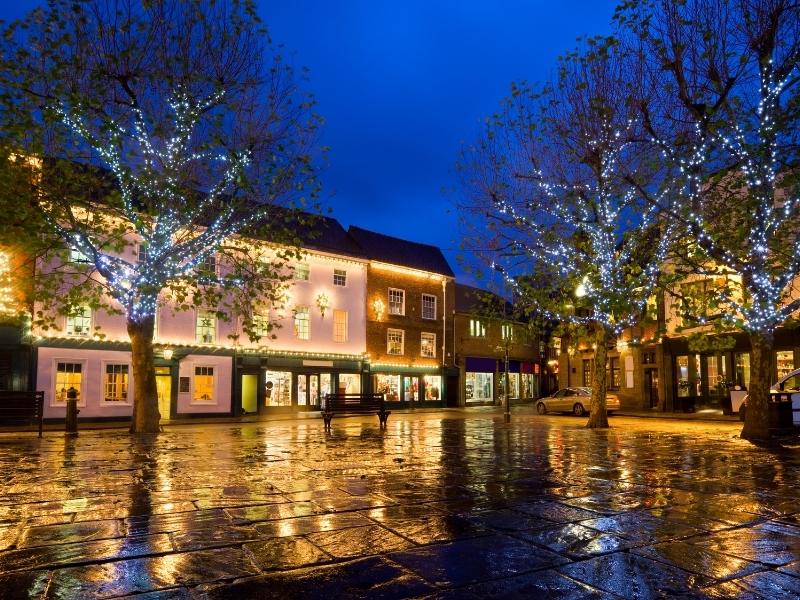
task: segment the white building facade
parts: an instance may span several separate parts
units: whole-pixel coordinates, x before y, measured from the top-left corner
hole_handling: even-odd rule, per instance
[[[224,320],[203,309],[177,310],[168,301],[159,307],[155,328],[156,378],[162,419],[202,416],[225,416],[315,409],[326,392],[361,392],[366,353],[366,292],[367,262],[335,219],[322,218],[323,234],[307,245],[301,260],[294,265],[294,278],[288,285],[283,309],[275,309],[267,316],[278,326],[255,343],[250,341],[236,315]],[[71,388],[77,393],[80,418],[100,421],[124,419],[132,415],[132,369],[130,347],[124,316],[84,308],[70,315],[56,317],[57,329],[31,331],[36,352],[35,389],[45,391],[44,419],[64,419],[67,395]]]

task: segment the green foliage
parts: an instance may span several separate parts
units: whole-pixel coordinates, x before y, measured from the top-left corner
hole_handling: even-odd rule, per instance
[[[253,321],[268,307],[281,306],[292,263],[300,258],[299,244],[313,231],[314,217],[297,209],[316,210],[315,138],[320,119],[313,113],[314,99],[302,91],[291,68],[271,45],[250,1],[205,2],[169,0],[141,3],[53,0],[3,31],[0,64],[0,211],[10,217],[0,224],[0,245],[13,246],[35,273],[27,298],[37,301],[32,324],[47,331],[64,315],[83,305],[138,321],[153,314],[158,304],[168,303],[178,310],[211,306],[220,319],[243,318],[245,333],[255,335]],[[212,257],[220,267],[212,273],[201,266]],[[75,250],[86,258],[75,261]]]

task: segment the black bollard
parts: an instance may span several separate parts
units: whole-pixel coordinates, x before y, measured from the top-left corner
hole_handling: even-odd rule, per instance
[[[65,429],[67,435],[78,435],[77,418],[80,411],[77,407],[77,400],[78,392],[74,387],[70,387],[67,391]]]

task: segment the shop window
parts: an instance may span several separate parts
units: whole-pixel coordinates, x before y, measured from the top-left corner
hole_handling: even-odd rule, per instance
[[[399,289],[389,288],[388,292],[389,312],[390,315],[399,315],[401,316],[405,314],[405,291]]]
[[[437,317],[437,300],[436,296],[428,294],[422,294],[422,318],[429,320],[435,320]]]
[[[91,308],[85,305],[76,307],[66,316],[66,332],[68,336],[83,337],[88,337],[91,330],[91,319],[92,315]]]
[[[291,398],[292,376],[291,372],[266,371],[265,376],[265,389],[264,394],[265,402],[265,406],[271,407],[284,406],[291,406],[292,402]]]
[[[436,354],[436,334],[432,333],[421,333],[421,356],[428,358],[435,358]]]
[[[214,367],[208,366],[196,366],[194,372],[193,403],[215,403],[215,390]]]
[[[501,335],[503,340],[510,342],[514,340],[514,335],[513,326],[510,324],[503,324],[501,327]]]
[[[142,263],[146,262],[148,258],[147,251],[147,244],[140,243],[137,247],[137,262]]]
[[[592,384],[592,359],[583,359],[582,364],[583,369],[582,374],[583,375],[582,384],[585,387],[590,387]]]
[[[392,355],[404,355],[404,330],[388,329],[387,334],[387,354]]]
[[[470,337],[482,338],[486,336],[486,331],[485,324],[481,321],[477,319],[470,319]]]
[[[334,322],[333,327],[333,341],[342,343],[347,342],[348,335],[348,313],[347,311],[335,309],[333,312],[333,318]]]
[[[346,287],[346,270],[334,269],[333,282],[333,286],[337,286]]]
[[[608,382],[609,386],[614,389],[619,389],[621,385],[620,368],[620,361],[619,357],[611,357],[609,361],[610,365],[610,370]]]
[[[55,392],[54,397],[55,403],[65,403],[67,399],[67,394],[71,388],[75,389],[77,394],[77,399],[80,403],[82,399],[82,385],[83,363],[63,362],[57,362],[56,367]]]
[[[199,311],[197,314],[196,329],[196,339],[198,343],[207,344],[213,344],[216,340],[216,315],[210,312],[204,311]]]
[[[701,389],[700,368],[700,355],[682,355],[676,357],[677,393],[678,397],[700,396]]]
[[[386,401],[394,402],[399,401],[400,381],[400,375],[377,374],[373,376],[373,388],[377,394],[384,394]]]
[[[339,394],[361,394],[361,379],[359,374],[347,373],[341,373],[338,377]]]
[[[310,266],[306,263],[297,263],[294,268],[294,279],[297,281],[308,281],[310,277]]]
[[[435,375],[425,375],[423,378],[425,389],[425,401],[436,401],[440,400],[442,387],[441,380],[442,380],[441,376]]]
[[[493,373],[467,372],[465,379],[466,390],[465,391],[465,399],[467,403],[492,402],[494,397],[493,394]]]
[[[735,369],[735,377],[734,384],[739,386],[745,390],[749,388],[750,372],[750,353],[736,353],[734,357]]]
[[[129,364],[106,364],[105,368],[103,388],[104,390],[104,401],[110,403],[128,403]]]
[[[788,351],[780,351],[776,352],[777,379],[779,379],[787,375],[795,369],[794,362],[794,352],[790,350]]]
[[[309,308],[304,306],[295,307],[294,316],[294,329],[296,338],[302,340],[310,340],[310,317]]]

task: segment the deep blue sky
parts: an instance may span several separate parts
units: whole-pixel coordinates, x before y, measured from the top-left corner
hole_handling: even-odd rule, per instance
[[[260,2],[261,13],[275,41],[292,51],[294,65],[310,69],[308,84],[326,121],[321,141],[331,148],[323,175],[324,201],[345,227],[352,224],[400,237],[441,246],[457,275],[464,273],[458,261],[460,236],[457,215],[453,207],[459,189],[454,167],[460,146],[477,138],[481,121],[496,109],[513,79],[542,80],[552,75],[557,55],[574,47],[577,36],[607,33],[616,0],[286,0],[282,2]],[[0,17],[7,20],[20,17],[39,2],[20,0],[2,3]]]

